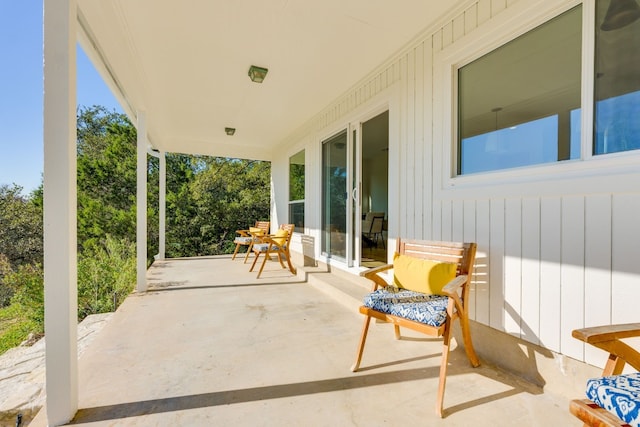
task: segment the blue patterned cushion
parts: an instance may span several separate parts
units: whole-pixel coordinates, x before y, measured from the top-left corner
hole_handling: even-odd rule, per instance
[[[440,295],[429,295],[409,290],[396,288],[391,285],[383,289],[379,289],[365,296],[364,301],[365,306],[384,313],[394,315],[436,327],[438,327],[445,323],[447,315],[446,311],[448,303],[448,297]]]
[[[255,251],[257,251],[261,253],[267,251],[269,244],[270,243],[260,243],[258,244],[254,244],[253,249]],[[274,252],[277,250],[277,246],[276,245],[272,245],[272,252]],[[286,248],[286,245],[284,245],[283,249]]]
[[[253,249],[255,251],[262,252],[266,252],[268,248],[269,244],[267,243],[260,243],[258,244],[254,244]]]
[[[640,372],[628,374],[591,379],[587,383],[587,390],[586,394],[588,398],[601,407],[612,413],[625,422],[635,427],[640,426]]]
[[[243,244],[247,244],[251,243],[252,239],[252,237],[236,237],[234,241],[234,243],[239,244],[237,243]]]

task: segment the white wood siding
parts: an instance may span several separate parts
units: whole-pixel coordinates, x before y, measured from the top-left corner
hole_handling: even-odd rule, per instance
[[[397,129],[397,153],[390,152],[390,192],[399,192],[396,218],[390,216],[391,237],[477,241],[478,255],[471,293],[471,316],[476,321],[563,354],[601,366],[603,357],[571,337],[571,329],[608,323],[640,321],[637,305],[640,295],[640,264],[638,260],[640,224],[637,218],[640,207],[640,174],[637,162],[627,161],[617,173],[602,173],[597,165],[568,177],[549,178],[542,172],[538,172],[539,179],[529,179],[525,184],[496,182],[464,190],[444,187],[442,172],[448,169],[446,151],[451,149],[442,125],[444,115],[451,114],[438,104],[438,91],[444,90],[436,81],[435,63],[438,52],[470,40],[468,36],[481,27],[490,26],[496,17],[522,1],[510,0],[481,0],[467,4],[394,57],[313,119],[285,144],[290,147],[305,142],[307,149],[307,231],[319,237],[320,211],[320,161],[319,136],[327,129],[352,120],[350,115],[384,91],[397,91],[397,123],[391,123],[391,129]]]

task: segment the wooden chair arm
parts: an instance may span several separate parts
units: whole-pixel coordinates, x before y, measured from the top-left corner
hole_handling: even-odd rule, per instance
[[[286,237],[285,241],[282,245],[277,243],[274,239],[275,238],[280,239],[285,237],[282,237],[283,236],[276,237],[272,234],[267,234],[269,235],[259,235],[253,236],[259,239],[260,243],[268,243],[270,244],[269,249],[270,252],[271,248],[276,248],[280,249],[283,248],[286,243]]]
[[[613,339],[627,338],[640,336],[640,323],[631,323],[629,324],[625,324],[602,326],[593,327],[573,330],[572,335],[575,338],[590,344],[594,344],[605,341],[610,341]]]
[[[464,284],[467,281],[468,277],[467,275],[459,275],[452,280],[446,285],[442,288],[442,292],[447,295],[451,297],[455,296],[459,296],[458,291]]]
[[[271,243],[275,245],[276,244],[272,239],[273,235],[260,235],[258,236],[253,236],[260,239],[261,243]]]
[[[630,324],[625,324],[593,327],[580,329],[572,331],[573,337],[603,350],[609,353],[609,358],[603,372],[603,376],[616,375],[621,374],[626,362],[639,372],[640,370],[640,353],[636,350],[621,340],[625,338],[637,337],[640,336],[640,323],[632,323]]]
[[[378,287],[387,287],[388,283],[384,279],[378,275],[378,273],[389,270],[389,269],[393,268],[393,264],[387,264],[382,266],[376,267],[360,273],[360,276],[371,280],[374,284],[371,291],[376,291]]]
[[[236,230],[237,235],[238,234],[240,234],[241,237],[249,237],[250,233],[250,231],[248,230]]]
[[[442,289],[442,293],[450,297],[454,302],[458,313],[462,313],[464,309],[461,298],[458,291],[465,283],[468,279],[468,275],[459,275],[452,280],[446,285]]]

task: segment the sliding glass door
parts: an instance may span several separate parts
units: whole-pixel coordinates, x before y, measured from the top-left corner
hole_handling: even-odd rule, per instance
[[[346,128],[345,130],[324,141],[322,146],[322,248],[324,253],[329,257],[336,258],[343,261],[347,261],[347,252],[348,224],[347,220],[348,200],[350,192],[348,174],[348,134]]]
[[[349,267],[374,266],[387,261],[386,241],[386,229],[388,205],[388,110],[365,121],[356,121],[340,132],[322,141],[322,251],[325,256],[344,262]]]

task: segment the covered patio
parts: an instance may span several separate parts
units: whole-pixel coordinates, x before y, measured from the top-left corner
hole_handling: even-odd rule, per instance
[[[433,409],[436,396],[441,342],[414,335],[395,342],[390,325],[376,324],[372,329],[361,372],[352,373],[349,368],[354,359],[362,318],[348,306],[359,304],[357,297],[367,291],[362,281],[322,268],[301,268],[295,277],[274,262],[269,263],[261,280],[240,261],[223,256],[158,261],[148,271],[149,292],[130,295],[79,360],[79,410],[71,425],[247,425],[354,425],[469,425],[484,426],[517,425],[541,426],[577,424],[567,410],[569,396],[553,395],[486,363],[472,370],[461,348],[453,351],[445,401],[445,419],[438,418]],[[45,410],[30,425],[46,426]]]
[[[47,416],[49,425],[63,425],[73,418],[83,423],[196,424],[383,424],[404,425],[431,420],[440,343],[417,338],[394,343],[382,324],[369,337],[361,374],[348,373],[361,323],[356,310],[364,290],[357,275],[367,267],[362,251],[362,218],[367,212],[383,211],[385,255],[390,262],[396,242],[402,238],[476,242],[478,249],[470,294],[470,318],[482,366],[472,371],[455,350],[445,400],[445,424],[458,425],[570,425],[566,401],[583,393],[585,380],[606,362],[606,354],[574,339],[571,331],[588,326],[637,322],[640,266],[637,262],[640,142],[635,113],[640,102],[640,54],[626,55],[629,45],[637,46],[639,20],[610,29],[607,20],[614,1],[586,0],[327,1],[283,0],[258,1],[44,0],[44,210],[45,332],[47,336]],[[75,51],[79,42],[137,128],[137,288],[78,365],[77,337],[76,146]],[[300,272],[297,277],[271,272],[258,282],[242,263],[223,258],[165,260],[166,152],[271,161],[271,229],[297,222],[291,249]],[[159,254],[147,271],[147,156],[159,157]],[[514,133],[500,151],[491,135],[536,125],[542,116],[551,118],[549,128],[524,145]],[[493,162],[490,170],[463,169],[465,142],[477,133],[488,140],[472,146]],[[486,84],[462,85],[466,68],[502,51],[475,75]],[[597,106],[611,103],[624,114],[601,115]],[[481,124],[467,135],[459,131],[465,122]],[[251,76],[254,68],[269,68],[265,79]],[[302,178],[301,191],[292,191],[295,177]],[[323,267],[302,268],[308,258]],[[525,383],[503,372],[508,371],[533,382]],[[473,106],[466,117],[462,105]]]

